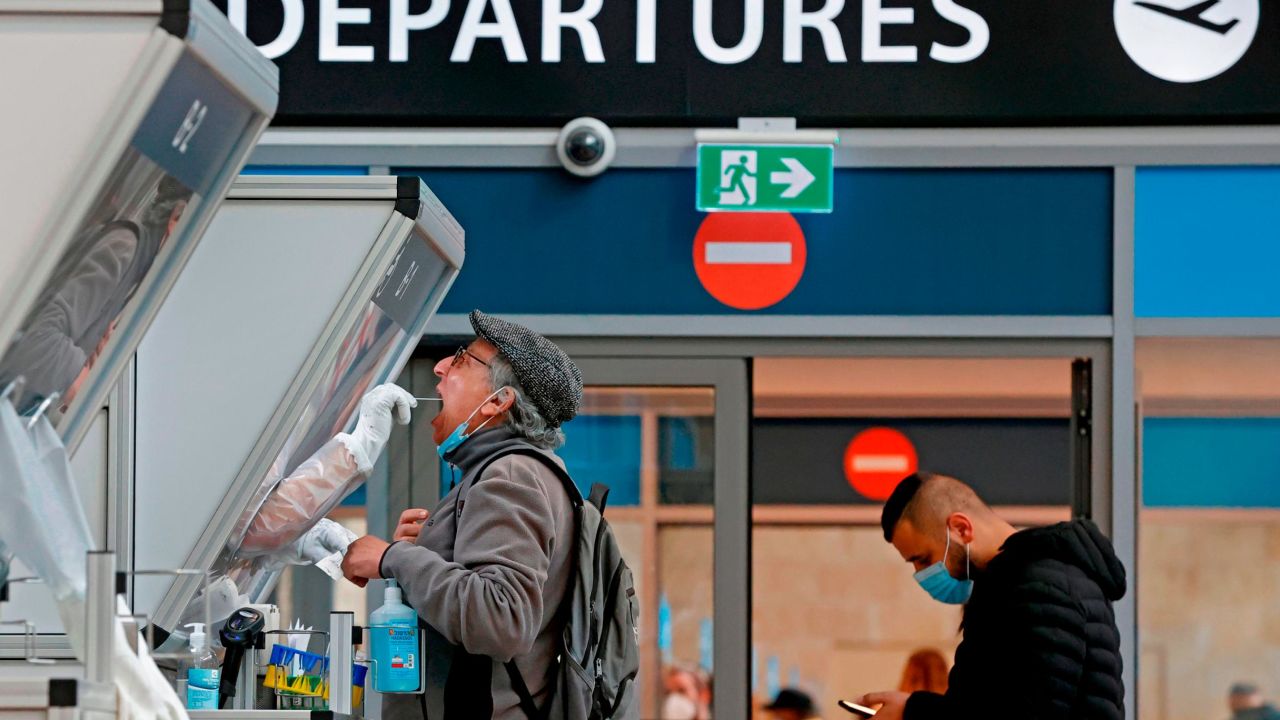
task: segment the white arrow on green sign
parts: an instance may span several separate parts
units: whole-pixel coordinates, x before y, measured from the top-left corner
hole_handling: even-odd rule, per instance
[[[697,209],[703,211],[765,212],[770,211],[803,212],[831,212],[833,207],[833,147],[829,145],[731,145],[703,144],[698,146],[697,187]]]

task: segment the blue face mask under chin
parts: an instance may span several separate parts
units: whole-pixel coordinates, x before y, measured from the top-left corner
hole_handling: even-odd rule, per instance
[[[957,605],[967,602],[972,593],[973,585],[969,568],[969,545],[965,545],[966,555],[966,580],[958,580],[951,575],[946,566],[946,560],[950,545],[951,537],[948,530],[946,548],[942,560],[914,574],[916,580],[927,593],[936,600],[943,603]]]
[[[489,400],[501,393],[502,387],[485,399],[463,422],[459,424],[437,448],[437,453],[441,459],[445,459],[447,455],[454,451],[475,433],[482,429],[492,420],[494,416],[488,418],[469,434],[466,430],[472,419]]]

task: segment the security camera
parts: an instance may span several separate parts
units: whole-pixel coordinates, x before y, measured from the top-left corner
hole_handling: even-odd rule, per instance
[[[568,122],[559,133],[556,145],[557,156],[565,169],[569,172],[580,177],[594,177],[608,168],[616,154],[617,144],[613,133],[605,123],[591,117],[581,117]]]

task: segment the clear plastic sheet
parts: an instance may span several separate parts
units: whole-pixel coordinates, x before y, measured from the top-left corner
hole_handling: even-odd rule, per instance
[[[249,497],[208,570],[213,623],[226,619],[226,599],[239,598],[247,604],[262,602],[272,593],[283,566],[296,563],[304,537],[367,478],[346,442],[345,434],[354,428],[361,399],[375,384],[391,382],[415,342],[402,323],[418,327],[427,306],[413,305],[413,317],[397,320],[379,303],[376,296],[366,304],[361,317],[342,340],[337,353],[278,452]],[[450,275],[446,267],[418,259],[412,262],[415,280],[437,290]],[[182,623],[203,621],[203,590],[184,601],[185,607],[171,632],[182,635]],[[315,564],[334,577],[338,560],[333,552]],[[408,237],[400,253],[408,257],[422,238]]]
[[[299,560],[299,543],[323,518],[366,479],[341,434],[355,425],[361,398],[381,379],[387,377],[408,340],[405,331],[375,303],[369,302],[361,320],[343,341],[338,356],[260,483],[209,572],[214,624],[233,612],[232,602],[246,604],[263,601],[275,587],[280,569]],[[203,590],[188,602],[178,627],[170,631],[181,635],[180,623],[203,622]]]
[[[120,321],[125,308],[151,270],[190,203],[198,199],[193,192],[132,146],[111,176],[68,249],[64,252],[39,298],[22,323],[21,331],[0,356],[0,384],[19,376],[26,378],[23,389],[15,399],[15,406],[25,414],[49,396],[59,395],[59,405],[51,410],[55,413],[68,407]]]
[[[77,654],[82,654],[84,643],[84,604],[86,581],[86,555],[93,546],[89,527],[80,504],[65,451],[53,428],[43,416],[39,418],[33,431],[28,431],[26,419],[19,416],[10,401],[2,400],[0,407],[0,536],[13,553],[45,582],[56,602],[70,641]]]

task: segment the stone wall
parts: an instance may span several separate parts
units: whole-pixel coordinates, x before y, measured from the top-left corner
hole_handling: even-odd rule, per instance
[[[950,659],[958,640],[960,611],[934,602],[914,582],[911,569],[883,539],[878,527],[762,527],[753,532],[753,636],[757,659],[755,686],[760,699],[766,694],[769,658],[776,657],[782,686],[796,674],[805,690],[813,694],[825,714],[834,718],[835,700],[871,691],[897,688],[908,654],[921,647],[936,647]],[[678,661],[696,664],[699,657],[699,625],[703,617],[711,617],[711,529],[706,527],[665,528],[660,534],[660,579],[672,606],[674,656]]]
[[[1140,522],[1138,596],[1141,639],[1139,715],[1142,720],[1196,720],[1228,716],[1226,696],[1230,684],[1241,680],[1257,683],[1269,698],[1280,696],[1280,521],[1255,514],[1252,519],[1214,519],[1214,511],[1171,513],[1145,512]]]

